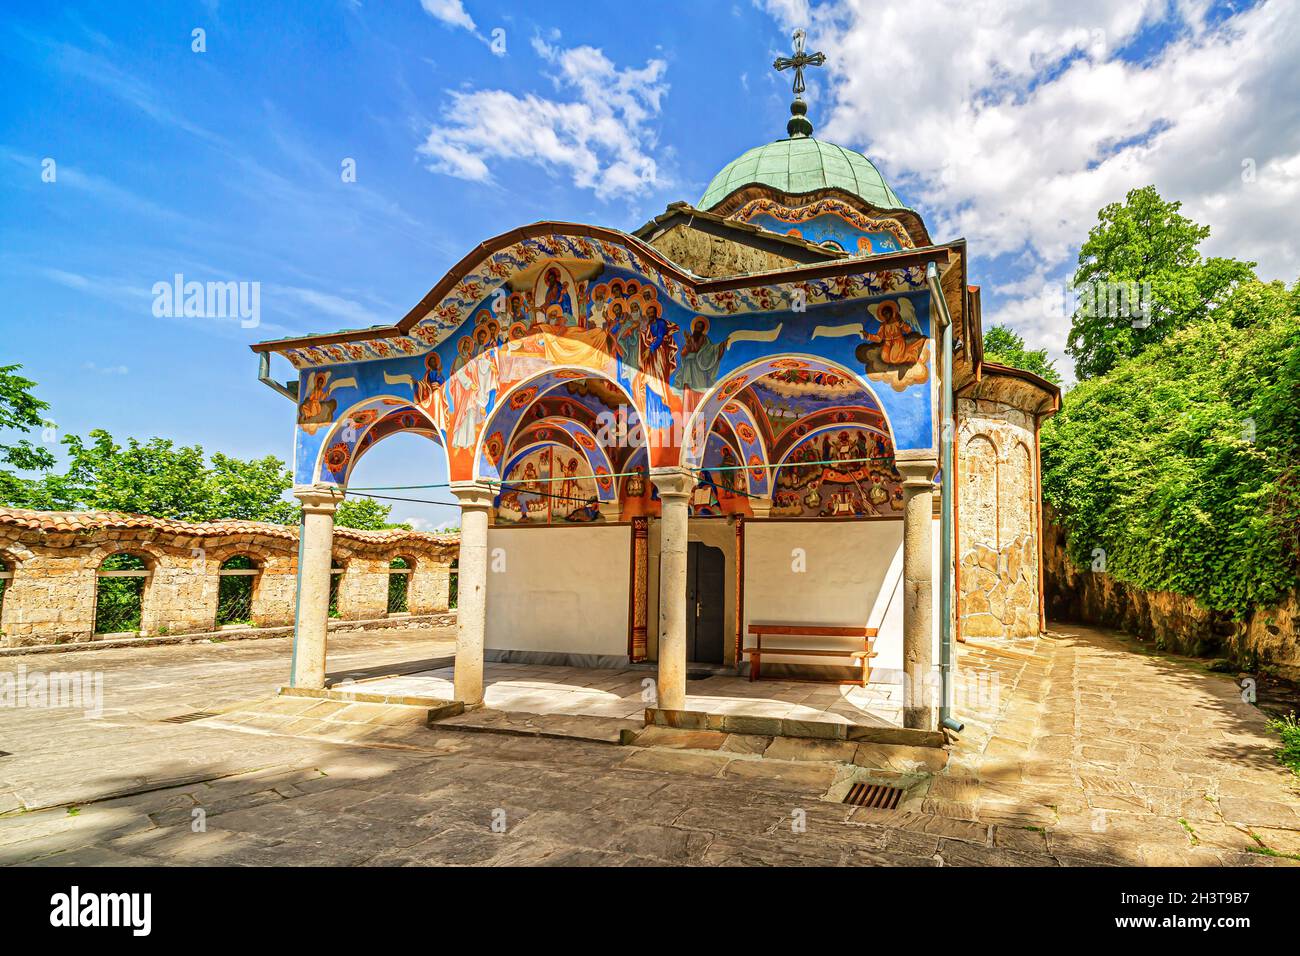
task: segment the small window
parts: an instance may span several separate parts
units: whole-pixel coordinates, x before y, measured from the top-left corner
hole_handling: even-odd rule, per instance
[[[103,561],[97,574],[96,606],[94,632],[98,634],[137,632],[141,629],[145,593],[151,572],[144,558],[130,553],[118,553],[109,556]]]
[[[409,612],[409,590],[410,576],[413,570],[414,562],[407,558],[397,557],[390,562],[388,582],[388,596],[387,613],[392,614],[401,614]]]
[[[216,623],[218,627],[233,625],[251,625],[253,597],[260,570],[256,561],[247,555],[235,555],[223,561],[219,569],[219,587]]]
[[[450,565],[449,572],[449,597],[448,608],[452,610],[457,609],[458,585],[458,559],[453,559]]]
[[[329,594],[328,616],[332,618],[340,618],[339,607],[339,594],[342,577],[346,570],[345,565],[337,559],[332,559]]]

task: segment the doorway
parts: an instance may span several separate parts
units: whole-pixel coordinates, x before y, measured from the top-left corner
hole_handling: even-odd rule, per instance
[[[723,664],[725,578],[725,558],[722,550],[694,541],[688,543],[687,593],[687,661],[695,663]]]

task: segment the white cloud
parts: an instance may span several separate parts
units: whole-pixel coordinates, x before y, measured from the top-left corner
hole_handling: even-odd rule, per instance
[[[600,199],[635,195],[666,184],[651,154],[658,138],[651,122],[658,117],[667,86],[662,82],[667,63],[658,59],[649,60],[644,67],[619,69],[601,50],[585,45],[564,50],[535,36],[532,46],[546,63],[557,92],[572,95],[563,101],[529,93],[521,96],[505,90],[452,91],[447,123],[434,126],[419,151],[430,159],[430,170],[474,182],[492,182],[491,164],[503,160],[521,160],[570,176],[576,187],[592,189]]]
[[[1043,315],[1042,282],[1069,278],[1080,243],[1104,204],[1122,200],[1128,189],[1154,183],[1166,198],[1182,200],[1184,214],[1213,227],[1207,253],[1258,260],[1260,275],[1294,280],[1300,272],[1300,243],[1293,225],[1300,207],[1300,24],[1289,0],[1268,0],[1211,25],[1209,0],[1102,0],[1090,4],[992,0],[838,0],[812,8],[809,47],[826,51],[830,102],[811,102],[820,137],[862,149],[925,217],[936,240],[964,235],[971,241],[972,281],[986,285],[985,323],[1009,321],[1034,345],[1062,355],[1069,319]],[[796,0],[766,0],[762,5],[782,27],[798,26],[804,7]],[[997,255],[1009,281],[991,287],[988,259]],[[1254,159],[1257,179],[1244,183],[1242,162]]]
[[[462,0],[421,0],[421,4],[425,12],[436,19],[448,25],[465,29],[471,32],[476,32],[476,25],[469,13],[465,10]]]
[[[754,5],[765,12],[788,30],[808,27],[811,19],[810,6],[808,0],[753,0]]]
[[[328,316],[332,320],[348,323],[348,327],[359,328],[380,324],[381,318],[369,309],[357,302],[332,294],[308,288],[276,285],[268,288],[268,292],[273,296],[282,296],[294,300],[303,306],[314,316]]]

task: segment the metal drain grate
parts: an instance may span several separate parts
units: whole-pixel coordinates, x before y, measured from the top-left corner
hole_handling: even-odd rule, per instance
[[[844,804],[887,810],[896,809],[904,791],[900,788],[886,785],[877,784],[855,783],[843,799]]]
[[[217,716],[217,712],[197,711],[178,715],[162,719],[161,722],[167,723],[178,724],[186,723],[212,717]]]

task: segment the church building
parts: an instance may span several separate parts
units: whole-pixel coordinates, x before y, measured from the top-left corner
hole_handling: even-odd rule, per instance
[[[997,642],[1037,635],[1043,626],[1038,431],[1059,404],[1059,389],[1035,375],[983,361],[979,286],[972,284],[965,240],[937,241],[863,154],[814,138],[801,73],[823,58],[805,53],[797,33],[795,55],[776,64],[794,69],[796,95],[784,137],[745,152],[718,172],[696,204],[677,202],[633,232],[592,224],[539,221],[482,241],[392,325],[258,343],[263,380],[296,401],[295,493],[304,506],[292,683],[307,689],[324,687],[333,513],[361,456],[389,435],[409,431],[441,446],[461,520],[455,695],[469,708],[484,701],[484,660],[608,667],[645,664],[662,710],[684,709],[687,678],[701,672],[902,684],[904,726],[929,730],[957,723],[948,710],[955,641]],[[269,378],[271,353],[287,358],[299,376],[287,385]]]

